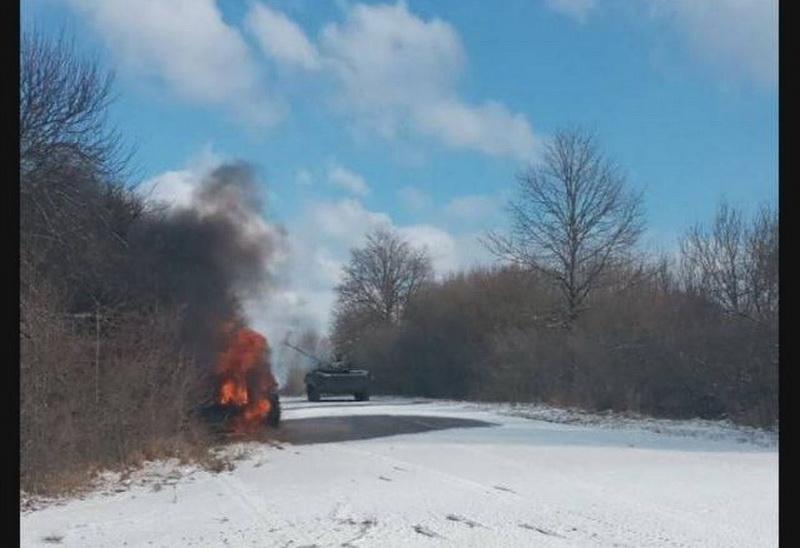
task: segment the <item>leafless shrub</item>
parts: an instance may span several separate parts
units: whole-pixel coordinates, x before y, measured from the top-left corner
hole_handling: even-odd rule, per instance
[[[22,307],[24,331],[34,336],[22,338],[20,389],[21,482],[30,491],[48,491],[59,485],[64,477],[78,470],[89,471],[87,464],[118,466],[158,456],[178,455],[182,452],[181,444],[202,441],[194,436],[190,424],[201,386],[186,357],[182,355],[176,330],[180,323],[172,313],[145,317],[135,314],[102,317],[102,337],[95,332],[95,319],[66,313],[52,303],[59,301],[41,292],[35,302],[30,295]]]
[[[778,299],[778,233],[777,212],[765,206],[760,209],[749,224],[741,211],[722,201],[709,228],[699,223],[688,230],[681,240],[681,268],[682,280],[686,289],[714,302],[727,313],[763,322],[776,319]]]

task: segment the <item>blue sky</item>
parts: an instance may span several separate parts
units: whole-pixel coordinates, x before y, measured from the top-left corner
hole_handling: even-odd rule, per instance
[[[23,27],[34,22],[49,33],[63,27],[73,34],[81,51],[94,53],[117,74],[118,99],[111,117],[138,148],[136,163],[142,184],[163,199],[175,200],[214,164],[233,158],[254,162],[268,194],[266,222],[286,228],[286,246],[274,267],[282,288],[270,301],[281,303],[264,323],[325,323],[339,267],[367,228],[390,223],[413,242],[430,247],[440,272],[490,261],[475,236],[504,222],[502,206],[515,185],[515,174],[532,161],[549,134],[569,124],[594,130],[606,152],[627,172],[631,186],[644,189],[648,220],[645,244],[672,250],[681,231],[693,222],[708,219],[721,197],[749,210],[761,202],[777,202],[777,0],[558,0],[456,1],[410,0],[398,3],[335,1],[237,1],[189,0],[155,2],[23,0]]]

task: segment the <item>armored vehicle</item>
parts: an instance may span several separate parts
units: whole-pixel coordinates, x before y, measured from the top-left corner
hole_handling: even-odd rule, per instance
[[[321,367],[313,370],[306,374],[305,379],[307,397],[309,401],[319,401],[322,395],[330,395],[353,394],[356,401],[366,401],[371,397],[369,392],[371,376],[367,370],[336,367],[332,366],[324,368]]]
[[[311,358],[317,363],[317,367],[306,374],[304,379],[308,401],[320,401],[321,396],[334,395],[352,394],[356,401],[367,401],[370,397],[370,388],[372,376],[368,370],[352,368],[348,362],[338,357],[334,362],[327,362],[285,342],[289,347]]]

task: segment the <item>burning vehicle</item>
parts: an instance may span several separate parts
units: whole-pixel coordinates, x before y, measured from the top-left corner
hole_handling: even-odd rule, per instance
[[[228,325],[223,330],[223,335],[227,343],[225,349],[220,354],[215,365],[217,388],[214,404],[205,412],[221,417],[232,431],[238,433],[254,432],[264,426],[278,427],[280,419],[280,405],[277,391],[278,385],[272,373],[269,360],[269,346],[265,337],[261,334],[246,327],[235,327]]]

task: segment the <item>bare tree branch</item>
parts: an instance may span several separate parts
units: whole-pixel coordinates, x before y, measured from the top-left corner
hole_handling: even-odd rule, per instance
[[[723,201],[718,207],[710,228],[698,223],[689,229],[680,240],[681,260],[681,278],[686,290],[698,294],[715,303],[730,314],[762,322],[777,318],[778,302],[778,213],[772,208],[763,206],[751,222],[747,223],[742,212]]]
[[[591,292],[600,282],[604,272],[626,257],[641,235],[644,226],[641,195],[627,191],[625,178],[617,167],[601,153],[594,137],[582,131],[559,131],[546,147],[542,164],[532,167],[518,179],[518,196],[507,205],[512,225],[508,234],[489,232],[483,241],[490,251],[501,258],[545,274],[558,284],[564,298],[566,319],[570,323],[576,318]]]
[[[336,324],[343,328],[338,330],[350,331],[342,326],[360,317],[358,324],[371,323],[393,324],[399,321],[409,301],[432,277],[431,259],[425,250],[413,248],[396,233],[385,229],[379,229],[367,235],[365,247],[351,250],[351,259],[344,269],[342,282],[336,287],[337,295]]]

